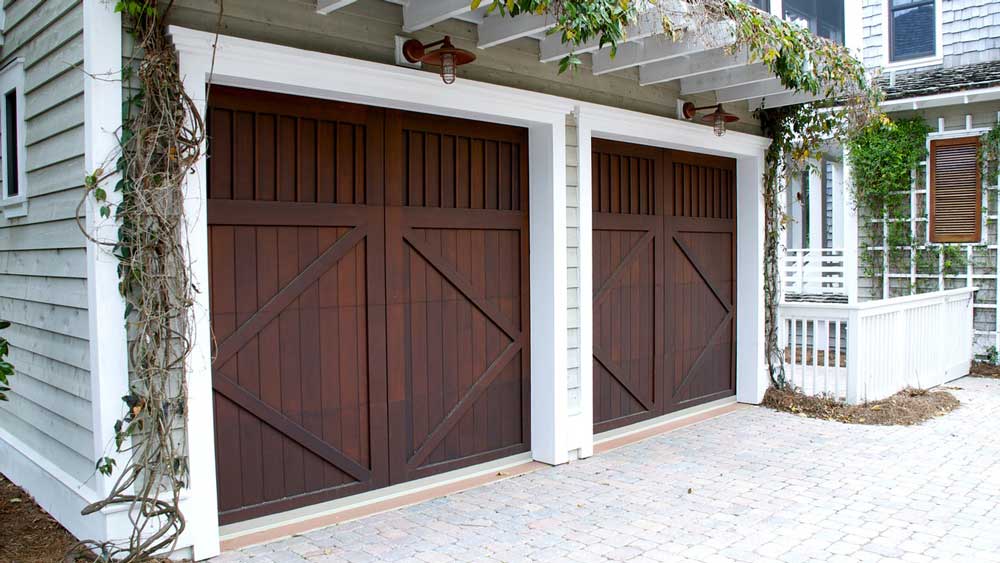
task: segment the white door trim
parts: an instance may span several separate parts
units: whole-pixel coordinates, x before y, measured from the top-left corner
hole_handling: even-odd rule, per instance
[[[575,104],[567,99],[462,79],[452,85],[444,85],[436,75],[420,71],[193,30],[172,26],[168,31],[178,51],[180,70],[187,92],[204,116],[206,85],[211,72],[211,83],[300,95],[521,126],[529,128],[530,197],[531,385],[531,438],[533,459],[551,464],[567,462],[567,325],[565,120]],[[194,282],[199,289],[193,310],[194,346],[188,365],[190,429],[188,444],[192,489],[187,511],[189,527],[200,531],[194,538],[194,554],[199,560],[218,553],[219,529],[217,520],[211,372],[212,343],[209,317],[208,238],[206,208],[207,169],[204,156],[196,166],[187,187],[188,247],[191,253]]]
[[[592,295],[590,264],[593,252],[591,178],[591,138],[601,138],[728,157],[737,159],[737,277],[736,304],[737,310],[736,395],[739,402],[759,404],[769,384],[765,366],[763,276],[764,210],[762,191],[762,177],[765,151],[770,144],[769,138],[732,131],[720,138],[715,136],[711,128],[685,121],[592,104],[579,104],[577,108],[579,146],[579,183],[581,286],[580,312],[581,324],[581,340],[580,344],[582,397],[585,420],[573,425],[577,434],[589,432],[591,443],[593,418],[592,400],[593,392],[592,356],[593,348],[593,300],[582,297]]]

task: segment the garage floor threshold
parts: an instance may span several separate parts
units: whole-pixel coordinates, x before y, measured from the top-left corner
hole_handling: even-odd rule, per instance
[[[484,485],[533,472],[551,466],[531,460],[529,452],[483,464],[411,482],[391,486],[346,498],[220,527],[222,551],[237,550],[349,521],[423,502]],[[720,416],[744,407],[730,398],[670,414],[595,436],[595,455]]]

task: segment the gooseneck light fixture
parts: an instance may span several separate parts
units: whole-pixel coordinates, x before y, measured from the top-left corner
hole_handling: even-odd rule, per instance
[[[740,117],[724,111],[721,104],[710,106],[696,107],[690,102],[686,102],[682,108],[682,112],[685,119],[692,120],[700,110],[710,109],[714,108],[716,110],[701,117],[702,121],[713,125],[713,130],[716,135],[722,137],[726,132],[728,123],[732,123],[738,121]]]
[[[472,62],[476,59],[476,54],[453,46],[449,36],[445,36],[442,40],[426,44],[414,39],[409,39],[403,44],[402,52],[406,60],[412,63],[418,62],[439,67],[440,76],[445,84],[451,84],[456,81],[456,67]],[[427,49],[441,45],[440,47],[428,52]]]

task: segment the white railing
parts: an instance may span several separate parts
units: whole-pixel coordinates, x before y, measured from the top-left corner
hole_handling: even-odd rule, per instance
[[[786,249],[782,272],[783,289],[785,294],[814,295],[846,295],[845,274],[845,258],[843,249],[815,249]]]
[[[784,352],[786,381],[807,394],[834,397],[853,404],[887,397],[907,387],[929,388],[968,374],[972,355],[973,318],[972,311],[974,288],[962,288],[851,305],[831,303],[783,303],[780,307],[779,345]]]

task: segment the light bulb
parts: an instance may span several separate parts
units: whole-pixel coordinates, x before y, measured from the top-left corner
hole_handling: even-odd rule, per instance
[[[725,135],[726,131],[726,122],[724,117],[721,112],[716,112],[713,123],[713,130],[716,136],[721,136]]]
[[[442,79],[445,84],[451,84],[455,82],[456,78],[456,71],[454,55],[451,53],[445,53],[441,55],[441,70],[440,74]]]

